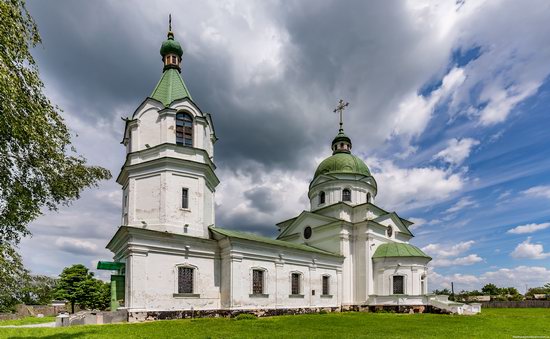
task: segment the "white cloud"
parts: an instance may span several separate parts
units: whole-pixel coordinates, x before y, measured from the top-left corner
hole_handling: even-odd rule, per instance
[[[545,229],[550,227],[550,223],[543,223],[539,224],[533,223],[531,224],[521,225],[507,231],[507,233],[516,234],[520,234],[533,233],[537,231]]]
[[[540,186],[535,186],[528,189],[522,192],[523,194],[534,197],[541,197],[550,199],[550,185],[542,185]]]
[[[55,245],[61,250],[72,254],[79,255],[93,255],[98,253],[98,246],[91,242],[85,240],[74,238],[60,237],[55,241]]]
[[[512,257],[517,258],[538,259],[542,259],[550,257],[550,252],[544,253],[544,249],[542,244],[531,243],[531,237],[528,237],[525,241],[517,245],[513,252],[511,254]]]
[[[457,202],[452,206],[445,211],[445,213],[451,214],[463,209],[467,207],[473,207],[477,206],[477,203],[470,197],[463,197]]]
[[[484,260],[476,254],[471,254],[466,256],[452,259],[443,258],[439,258],[433,259],[430,263],[431,266],[436,267],[460,266],[465,266],[475,264]]]
[[[426,253],[435,257],[452,257],[457,256],[469,250],[475,241],[471,240],[469,241],[465,241],[454,245],[438,244],[439,243],[433,244],[429,244],[421,249]]]
[[[453,138],[447,142],[447,147],[435,155],[434,158],[438,159],[442,159],[448,163],[455,165],[459,165],[469,156],[471,151],[473,147],[479,144],[479,141],[471,138],[465,138],[461,139]]]
[[[402,168],[387,160],[383,161],[375,158],[369,158],[367,162],[369,164],[378,183],[379,193],[376,200],[389,208],[396,209],[410,209],[441,202],[447,199],[453,194],[461,190],[467,179],[463,173],[456,173],[435,167],[424,167]]]
[[[525,292],[526,285],[528,288],[541,286],[550,281],[550,269],[538,266],[519,266],[512,268],[502,268],[492,271],[485,272],[479,275],[463,274],[442,275],[432,269],[429,274],[429,285],[431,290],[451,287],[451,282],[454,282],[455,288],[455,292],[462,290],[466,290],[481,289],[482,286],[488,283],[493,283],[498,286],[507,287],[515,287],[520,291]]]

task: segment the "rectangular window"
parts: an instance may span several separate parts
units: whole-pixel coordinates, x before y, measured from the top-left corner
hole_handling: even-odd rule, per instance
[[[328,295],[330,294],[329,283],[329,276],[323,276],[322,279],[322,295]]]
[[[262,270],[253,270],[253,289],[252,293],[255,294],[264,294],[264,271]]]
[[[300,278],[301,278],[299,273],[292,273],[291,278],[291,294],[294,295],[299,295],[300,293]]]
[[[194,269],[189,267],[179,267],[178,270],[178,293],[193,293],[194,273]]]
[[[393,294],[404,294],[404,277],[402,276],[393,276]]]
[[[182,188],[182,193],[181,208],[188,209],[189,207],[188,190],[187,188]]]

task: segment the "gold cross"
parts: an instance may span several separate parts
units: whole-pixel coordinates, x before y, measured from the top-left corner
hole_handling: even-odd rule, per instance
[[[340,131],[343,131],[343,111],[349,104],[348,102],[344,102],[341,98],[336,108],[332,111],[335,113],[339,113],[340,122],[339,123],[340,127]]]

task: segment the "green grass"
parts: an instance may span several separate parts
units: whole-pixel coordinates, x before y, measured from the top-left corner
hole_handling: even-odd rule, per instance
[[[474,316],[462,316],[427,314],[354,313],[354,312],[262,318],[251,321],[240,321],[232,319],[204,319],[161,321],[133,324],[125,324],[94,326],[78,326],[67,328],[58,328],[0,329],[0,337],[19,338],[37,337],[60,338],[295,338],[356,338],[360,337],[379,338],[511,338],[515,336],[550,336],[550,309],[483,309],[482,314]]]
[[[51,316],[53,317],[45,317],[41,318],[33,317],[27,317],[15,320],[0,320],[0,326],[15,325],[39,324],[42,323],[55,322],[55,317]]]

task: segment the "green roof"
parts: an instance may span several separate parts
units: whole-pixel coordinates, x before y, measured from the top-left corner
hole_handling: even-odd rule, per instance
[[[97,269],[102,270],[117,270],[121,269],[125,267],[125,264],[120,262],[119,262],[99,261],[97,265]]]
[[[167,40],[164,41],[161,46],[160,53],[163,57],[166,55],[171,53],[176,54],[181,58],[183,54],[183,50],[179,42],[175,40],[174,39],[174,35],[171,31],[170,33],[169,31]]]
[[[151,98],[155,99],[163,103],[167,108],[174,100],[182,99],[187,97],[191,99],[191,96],[178,70],[172,68],[165,70],[160,80],[156,86],[152,94],[151,93]]]
[[[418,248],[412,245],[404,243],[385,243],[378,246],[372,258],[375,259],[375,258],[398,257],[419,257],[423,258],[432,259]]]
[[[359,158],[349,153],[336,153],[321,162],[316,171],[313,179],[317,178],[319,175],[335,173],[343,173],[358,174],[367,176],[371,176],[370,171],[365,163]]]
[[[299,250],[316,253],[335,256],[342,257],[338,254],[337,254],[319,249],[314,247],[302,244],[298,244],[280,240],[277,240],[265,237],[250,233],[213,227],[212,226],[208,228],[213,232],[230,238],[235,238],[258,242]]]

